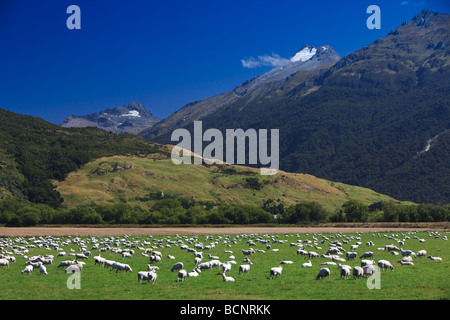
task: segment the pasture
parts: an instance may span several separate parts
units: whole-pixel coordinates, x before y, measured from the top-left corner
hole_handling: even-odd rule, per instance
[[[0,238],[1,255],[15,257],[16,262],[10,262],[9,267],[0,265],[0,278],[2,285],[0,299],[5,300],[37,299],[42,300],[266,300],[362,300],[437,300],[450,298],[450,251],[447,231],[414,231],[379,232],[247,234],[197,235],[98,236],[8,237]],[[361,254],[372,250],[375,263],[383,259],[391,262],[395,270],[380,271],[378,279],[379,288],[368,289],[368,278],[354,279],[352,273],[349,279],[341,279],[338,263],[353,266],[361,266]],[[219,268],[204,270],[196,277],[189,277],[177,283],[177,271],[171,272],[172,265],[182,261],[185,271],[190,272],[195,267],[193,254],[189,248],[203,253],[203,262],[209,261],[208,255],[217,256],[221,262],[232,260],[236,261],[227,275],[234,278],[235,282],[224,282]],[[65,267],[56,267],[62,260],[75,260],[74,253],[91,252],[89,259],[78,259],[85,263],[79,278],[80,289],[68,289],[67,282],[71,274],[64,273]],[[341,247],[343,254],[337,256],[346,259],[346,252],[357,252],[357,258],[341,262],[336,261],[336,265],[320,265],[326,262],[332,262],[332,258],[322,257],[312,257],[296,254],[299,249],[324,255],[330,248]],[[48,275],[41,275],[37,268],[30,274],[20,274],[29,258],[38,255],[54,255],[53,265],[46,265]],[[402,265],[398,262],[402,257],[401,250],[397,256],[383,248],[392,244],[402,250],[427,251],[426,257],[412,257],[413,265]],[[133,273],[113,270],[94,263],[94,256],[100,256],[109,260],[129,264]],[[145,281],[138,283],[137,272],[147,270],[147,264],[158,267],[156,283],[152,284]],[[255,250],[249,257],[253,264],[248,274],[239,274],[238,270],[245,256],[242,252],[251,248]],[[283,264],[282,276],[269,280],[270,268],[279,266],[281,261],[292,261],[292,264]],[[150,262],[150,258],[143,255],[146,248],[161,252],[161,262]],[[331,270],[330,278],[316,281],[316,275],[323,266]],[[122,257],[122,249],[134,250],[132,257]],[[311,260],[312,267],[302,269],[302,264]],[[430,260],[429,256],[442,257],[442,261]],[[351,251],[351,245],[361,242],[357,249]],[[66,252],[66,257],[56,257],[59,252]],[[101,248],[109,249],[100,253]],[[168,259],[169,254],[176,259]],[[371,241],[373,246],[367,245]]]

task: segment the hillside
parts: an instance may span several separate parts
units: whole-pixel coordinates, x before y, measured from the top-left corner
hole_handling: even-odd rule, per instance
[[[447,180],[450,175],[450,74],[450,15],[424,10],[384,37],[361,49],[341,59],[335,64],[310,75],[300,71],[290,77],[280,86],[251,99],[242,98],[202,118],[203,130],[214,128],[224,131],[229,128],[280,129],[280,169],[290,172],[308,173],[321,178],[369,188],[400,200],[438,204],[450,203],[450,188]],[[170,134],[157,136],[154,141],[166,143],[170,141]],[[192,124],[184,124],[187,129],[192,130]]]
[[[393,200],[392,198],[376,193],[371,190],[316,178],[310,175],[282,172],[272,176],[261,176],[258,170],[252,168],[226,165],[174,165],[170,159],[153,159],[146,157],[133,157],[116,156],[97,159],[86,164],[80,169],[75,172],[70,173],[64,181],[56,182],[57,190],[65,200],[64,204],[71,208],[84,204],[92,204],[117,203],[122,202],[147,208],[154,204],[154,200],[163,199],[194,200],[205,205],[224,204],[230,204],[251,205],[259,207],[266,201],[287,206],[304,201],[316,201],[326,208],[333,210],[349,200],[358,200],[367,205],[380,201]]]
[[[35,117],[17,114],[0,108],[0,199],[15,198],[25,202],[42,203],[57,208],[63,200],[52,184],[50,180],[63,180],[69,172],[76,170],[82,165],[96,158],[104,156],[135,154],[166,154],[167,152],[163,146],[152,144],[136,136],[111,133],[95,128],[63,128]]]

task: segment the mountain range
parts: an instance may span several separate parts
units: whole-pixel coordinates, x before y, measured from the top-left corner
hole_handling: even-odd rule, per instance
[[[295,64],[278,67],[263,75],[247,82],[229,92],[188,104],[158,124],[141,132],[141,136],[151,141],[170,144],[170,133],[174,128],[183,127],[191,131],[193,120],[202,120],[203,130],[214,128],[221,130],[229,128],[280,129],[280,169],[290,172],[308,173],[322,178],[370,188],[400,200],[441,204],[450,202],[450,187],[447,180],[450,175],[450,69],[450,15],[424,10],[384,37],[341,59],[335,54],[321,61],[316,60],[333,51],[328,46],[308,48],[297,56],[310,59],[300,61],[301,68],[284,73],[284,69]],[[308,65],[312,68],[302,68]]]
[[[143,104],[134,100],[128,104],[110,109],[103,110],[98,113],[93,113],[88,115],[80,116],[72,115],[65,119],[61,124],[62,127],[96,127],[110,132],[119,133],[137,134],[159,122],[158,118],[154,117],[151,111],[145,108]]]
[[[53,179],[61,181],[71,172],[98,157],[117,155],[162,152],[160,148],[144,142],[140,137],[116,136],[98,129],[116,133],[130,133],[160,144],[171,144],[171,131],[183,127],[193,132],[193,121],[202,120],[203,131],[213,127],[222,131],[229,129],[280,129],[280,169],[287,172],[311,174],[319,178],[367,188],[399,200],[437,204],[450,203],[450,187],[447,180],[450,175],[450,23],[450,15],[424,10],[415,16],[373,43],[342,58],[329,46],[304,46],[285,63],[262,75],[245,82],[230,91],[187,104],[160,122],[141,103],[136,102],[84,116],[70,116],[58,127],[0,110],[1,121],[6,124],[1,131],[0,154],[4,155],[0,164],[0,190],[7,196],[14,194],[22,195],[34,202],[58,205],[60,196],[49,181]],[[29,123],[21,133],[13,123]],[[94,128],[67,128],[63,127],[98,127]]]

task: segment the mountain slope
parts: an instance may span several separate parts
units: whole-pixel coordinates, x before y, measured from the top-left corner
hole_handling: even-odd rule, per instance
[[[139,135],[148,140],[160,141],[157,137],[166,134],[170,134],[174,129],[182,127],[194,121],[199,120],[218,111],[223,108],[238,101],[245,100],[247,103],[260,96],[280,87],[291,77],[297,73],[314,74],[336,63],[340,58],[338,54],[329,46],[323,46],[319,48],[314,47],[304,46],[284,65],[277,67],[262,75],[245,82],[231,91],[198,101],[187,104],[177,111],[155,125],[141,132]]]
[[[116,156],[97,159],[86,164],[78,170],[69,174],[64,181],[56,182],[57,189],[65,200],[65,204],[70,208],[85,204],[95,203],[100,204],[125,202],[132,205],[138,205],[144,208],[152,206],[154,201],[161,198],[194,199],[198,202],[220,204],[241,204],[259,207],[269,199],[287,206],[304,201],[316,201],[326,208],[332,210],[341,206],[344,202],[353,199],[368,205],[375,202],[393,200],[392,198],[382,195],[367,189],[324,180],[309,175],[280,172],[273,176],[261,176],[258,169],[238,166],[222,165],[205,166],[201,165],[174,165],[170,159],[163,159],[155,160],[144,157],[133,157]]]
[[[61,124],[62,127],[97,127],[104,130],[117,133],[121,133],[138,134],[143,130],[154,125],[161,120],[154,117],[152,113],[139,102],[134,101],[128,104],[111,109],[107,109],[99,112],[83,116],[75,116],[73,115],[65,119]]]
[[[450,132],[450,28],[450,15],[423,10],[411,20],[406,22],[383,38],[340,60],[334,66],[325,69],[307,79],[300,77],[301,71],[286,81],[283,86],[248,101],[241,99],[203,118],[203,131],[213,127],[222,130],[229,128],[280,129],[280,165],[282,170],[293,172],[304,172],[326,179],[367,187],[401,200],[441,204],[450,202],[450,188],[447,181],[450,174]],[[170,137],[166,135],[154,140],[169,142]],[[432,144],[427,148],[429,139],[434,139]]]
[[[98,157],[115,155],[160,153],[168,155],[164,147],[150,143],[138,137],[130,135],[120,135],[108,132],[95,128],[62,128],[38,118],[17,114],[0,108],[0,199],[14,198],[35,203],[43,203],[57,208],[63,200],[58,192],[54,190],[51,180],[63,180],[68,173],[78,168],[82,165]]]

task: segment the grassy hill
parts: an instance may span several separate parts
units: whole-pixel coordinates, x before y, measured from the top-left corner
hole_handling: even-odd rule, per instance
[[[24,202],[41,203],[57,208],[62,200],[60,196],[54,189],[51,180],[63,180],[69,172],[76,170],[82,165],[92,160],[103,156],[141,154],[163,154],[167,152],[161,145],[151,144],[141,138],[130,135],[110,133],[96,128],[63,128],[45,121],[39,118],[14,113],[0,108],[0,199],[14,198]]]
[[[65,181],[55,181],[56,189],[64,199],[68,209],[84,204],[102,204],[124,202],[149,208],[157,199],[182,199],[213,204],[238,204],[260,206],[266,201],[291,205],[304,201],[316,201],[326,208],[333,210],[349,200],[357,200],[367,205],[380,201],[394,200],[392,198],[379,194],[369,189],[323,180],[307,174],[280,172],[272,176],[261,176],[258,169],[238,166],[222,165],[174,165],[170,159],[154,159],[147,157],[125,156],[102,157],[86,164],[76,171],[69,174]]]

